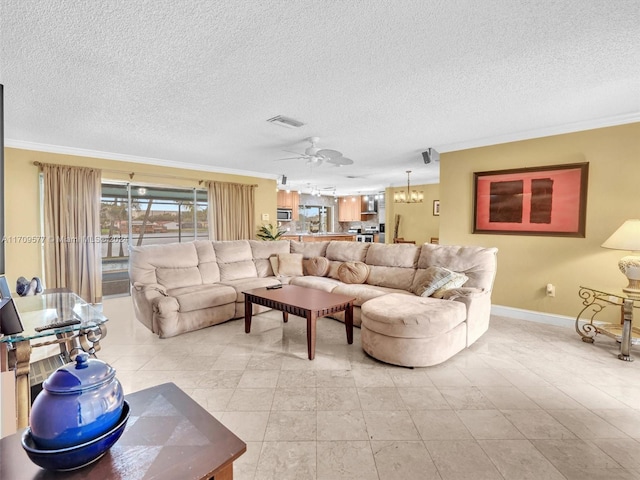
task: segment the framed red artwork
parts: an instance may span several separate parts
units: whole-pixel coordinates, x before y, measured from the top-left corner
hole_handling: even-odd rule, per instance
[[[572,237],[585,237],[587,189],[588,183],[588,163],[578,163],[474,173],[474,216],[473,233],[561,236]]]

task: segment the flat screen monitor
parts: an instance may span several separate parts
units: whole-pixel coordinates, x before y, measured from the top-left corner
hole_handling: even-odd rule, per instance
[[[0,332],[4,335],[12,335],[20,333],[24,330],[20,317],[20,316],[13,299],[9,297],[0,299]]]
[[[5,276],[1,275],[0,278],[0,298],[4,299],[5,298],[11,298],[11,292],[7,281]]]

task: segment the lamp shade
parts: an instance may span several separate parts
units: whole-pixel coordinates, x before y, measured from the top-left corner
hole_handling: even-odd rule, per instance
[[[640,219],[632,219],[624,222],[601,246],[605,248],[620,250],[635,251],[640,251]]]

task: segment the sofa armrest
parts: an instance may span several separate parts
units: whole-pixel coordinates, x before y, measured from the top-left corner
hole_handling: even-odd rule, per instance
[[[142,293],[146,296],[151,292],[155,291],[160,293],[163,296],[168,296],[166,289],[162,285],[158,284],[143,284],[139,282],[133,282],[133,288],[137,291]]]
[[[467,347],[472,344],[488,329],[491,311],[491,292],[483,289],[470,287],[461,287],[447,291],[443,298],[447,300],[459,302],[465,305],[467,313]]]
[[[467,287],[460,287],[446,290],[442,295],[442,299],[449,300],[456,300],[463,301],[463,303],[468,303],[461,299],[472,299],[487,294],[485,290],[481,288]]]

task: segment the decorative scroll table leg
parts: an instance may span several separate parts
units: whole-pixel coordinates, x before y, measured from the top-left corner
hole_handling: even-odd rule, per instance
[[[580,288],[579,295],[583,302],[584,307],[580,312],[576,318],[575,327],[576,331],[581,337],[583,342],[590,343],[594,343],[594,339],[598,332],[597,328],[593,325],[594,317],[605,308],[605,305],[598,303],[595,291],[584,288]],[[588,322],[582,319],[583,315],[588,311],[592,312]]]
[[[98,327],[81,331],[80,335],[78,337],[78,341],[75,348],[80,348],[76,354],[79,353],[80,350],[86,352],[95,357],[95,355],[101,348],[99,341],[106,337],[107,332],[106,325],[103,324]],[[75,354],[72,358],[75,359]]]
[[[30,361],[31,346],[29,341],[23,341],[15,343],[15,349],[9,351],[9,364],[14,366],[15,370],[16,394],[17,420],[17,427],[18,429],[27,427],[29,422],[29,415],[31,402],[29,381]]]
[[[621,341],[619,359],[631,362],[633,359],[630,354],[631,344],[631,335],[633,311],[633,300],[629,299],[625,299],[623,305],[623,317],[624,321]]]

